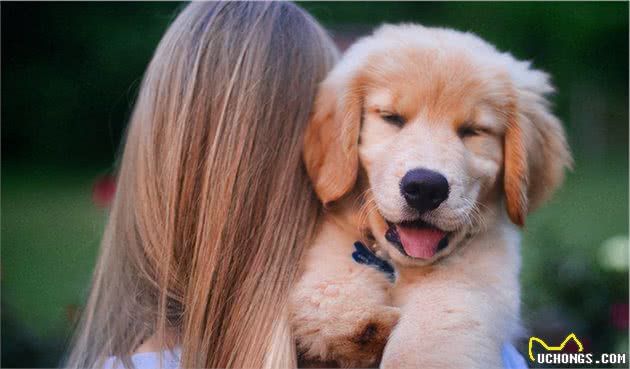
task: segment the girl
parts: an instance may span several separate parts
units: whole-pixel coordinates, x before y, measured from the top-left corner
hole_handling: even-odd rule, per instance
[[[295,368],[296,354],[285,316],[285,305],[303,249],[309,244],[319,207],[301,161],[302,136],[318,85],[335,61],[337,52],[328,36],[310,16],[292,3],[220,2],[216,3],[191,3],[175,20],[160,43],[146,72],[129,127],[119,172],[117,193],[102,242],[91,293],[67,362],[67,367],[100,367],[112,364],[107,357],[116,357],[129,367],[133,354],[176,349],[176,364],[182,367]]]

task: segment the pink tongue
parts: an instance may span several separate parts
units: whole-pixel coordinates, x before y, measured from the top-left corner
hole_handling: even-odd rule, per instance
[[[397,228],[400,240],[406,253],[412,257],[424,259],[429,259],[435,255],[439,243],[446,234],[445,232],[436,229],[428,228],[409,228],[398,226]]]

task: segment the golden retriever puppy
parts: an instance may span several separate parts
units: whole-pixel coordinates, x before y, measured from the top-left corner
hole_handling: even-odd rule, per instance
[[[475,35],[452,30],[411,25],[386,25],[354,44],[322,84],[305,140],[304,160],[318,196],[327,207],[315,241],[303,261],[303,273],[291,298],[291,318],[300,352],[305,360],[334,360],[342,366],[370,366],[380,362],[384,368],[501,368],[501,346],[512,341],[519,333],[519,227],[524,225],[527,214],[543,203],[562,182],[565,168],[571,165],[571,158],[559,120],[551,113],[545,95],[553,91],[547,74],[498,50]],[[356,263],[351,256],[357,239],[374,246],[376,253],[396,266],[395,283],[391,283],[383,272]]]

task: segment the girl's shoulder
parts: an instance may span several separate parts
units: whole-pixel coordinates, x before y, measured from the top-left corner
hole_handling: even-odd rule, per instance
[[[135,354],[131,356],[131,361],[136,369],[154,369],[158,368],[169,369],[178,369],[180,364],[181,350],[179,347],[172,350],[157,352],[144,352]],[[109,357],[101,368],[106,369],[125,369],[125,367],[120,359],[116,357]]]

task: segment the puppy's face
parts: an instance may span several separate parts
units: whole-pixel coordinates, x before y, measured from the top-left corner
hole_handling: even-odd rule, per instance
[[[504,76],[482,76],[485,72],[466,62],[465,56],[456,54],[437,55],[434,50],[422,51],[411,49],[399,51],[395,56],[375,55],[369,59],[362,76],[364,85],[363,112],[358,151],[360,162],[368,177],[371,194],[376,208],[385,221],[373,224],[373,233],[384,238],[381,243],[397,249],[391,255],[400,262],[429,262],[446,254],[477,230],[498,198],[499,175],[502,169],[503,157],[502,143],[507,123],[504,112],[508,103],[509,86]]]
[[[571,163],[560,123],[549,113],[543,94],[551,90],[545,73],[529,69],[529,64],[517,61],[472,35],[415,26],[387,26],[352,47],[322,85],[305,141],[305,161],[316,190],[324,203],[335,201],[351,190],[361,169],[368,175],[367,208],[372,210],[370,226],[375,237],[398,263],[420,265],[435,261],[466,241],[473,234],[503,215],[499,205],[505,201],[508,217],[521,226],[528,211],[546,198],[561,181],[564,168]]]

